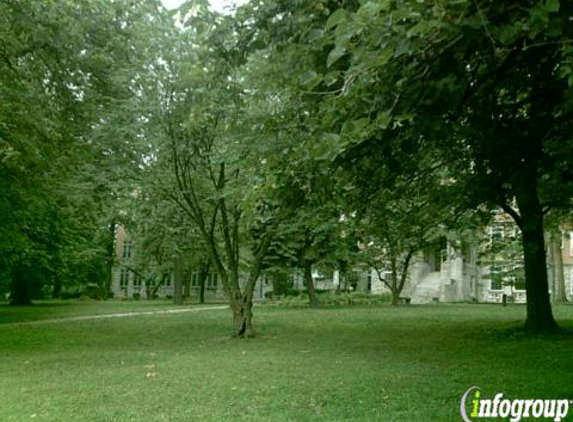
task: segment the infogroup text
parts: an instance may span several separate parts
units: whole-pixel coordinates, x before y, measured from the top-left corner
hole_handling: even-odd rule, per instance
[[[498,393],[494,395],[492,399],[482,397],[482,393],[480,388],[474,386],[467,390],[462,397],[460,405],[460,410],[462,418],[464,422],[472,422],[482,418],[498,418],[512,422],[518,422],[526,418],[551,420],[558,422],[567,417],[572,400],[566,399],[510,399],[504,398],[504,393]]]

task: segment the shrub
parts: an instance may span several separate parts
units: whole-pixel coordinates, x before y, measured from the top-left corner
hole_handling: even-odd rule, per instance
[[[376,305],[391,302],[391,297],[389,294],[379,295],[375,295],[365,292],[335,292],[329,291],[319,293],[318,296],[319,304],[322,306],[360,305]],[[309,302],[307,294],[300,294],[296,296],[287,296],[280,298],[269,300],[264,302],[272,306],[287,307],[304,307],[308,306]]]

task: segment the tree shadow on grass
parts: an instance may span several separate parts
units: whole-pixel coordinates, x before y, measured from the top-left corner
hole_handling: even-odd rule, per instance
[[[515,341],[533,339],[542,339],[559,341],[560,340],[573,340],[573,327],[561,324],[555,331],[547,332],[537,332],[528,330],[524,327],[522,322],[517,322],[509,327],[497,328],[493,328],[486,333],[493,341],[504,341],[508,340]]]

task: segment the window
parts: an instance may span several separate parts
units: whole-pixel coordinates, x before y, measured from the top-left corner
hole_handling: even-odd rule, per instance
[[[502,280],[501,271],[500,267],[496,266],[497,265],[492,265],[490,268],[491,285],[490,289],[493,290],[502,290]]]
[[[123,245],[123,256],[122,254],[123,259],[129,259],[131,256],[131,248],[132,246],[131,241],[125,241]]]
[[[521,277],[517,277],[514,282],[514,286],[513,286],[515,290],[525,290],[526,288],[525,283],[525,279]]]
[[[470,292],[471,290],[472,294],[475,293],[475,292],[477,288],[477,277],[474,275],[470,275]]]
[[[571,256],[573,256],[573,231],[570,231],[569,236],[570,253]]]
[[[386,282],[391,284],[392,282],[392,271],[388,270],[385,270],[383,273],[383,280],[387,281]]]
[[[197,273],[193,273],[191,279],[191,285],[196,287],[197,286],[199,285],[198,280],[198,275]]]
[[[503,228],[500,224],[496,226],[492,226],[491,229],[491,241],[493,245],[502,241],[504,237],[504,233]]]
[[[207,278],[206,282],[206,286],[212,288],[216,289],[217,287],[218,279],[218,275],[216,274],[210,273]]]
[[[120,274],[120,286],[122,289],[126,289],[129,281],[129,270],[124,268],[122,268]]]
[[[133,297],[139,297],[140,291],[141,293],[142,278],[139,274],[133,273],[133,288],[135,296]]]

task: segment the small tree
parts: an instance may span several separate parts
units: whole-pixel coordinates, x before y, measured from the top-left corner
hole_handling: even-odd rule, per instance
[[[199,5],[192,15],[193,24],[188,31],[182,32],[170,51],[165,51],[164,87],[161,91],[161,138],[153,168],[157,184],[163,195],[183,212],[187,220],[193,224],[209,258],[212,269],[218,274],[228,299],[233,316],[234,335],[241,337],[252,335],[252,312],[254,289],[270,239],[269,228],[272,224],[257,188],[264,182],[264,163],[253,144],[234,135],[252,130],[240,119],[242,99],[240,61],[240,51],[234,51],[233,35],[229,30],[229,19],[208,12],[206,5]]]

